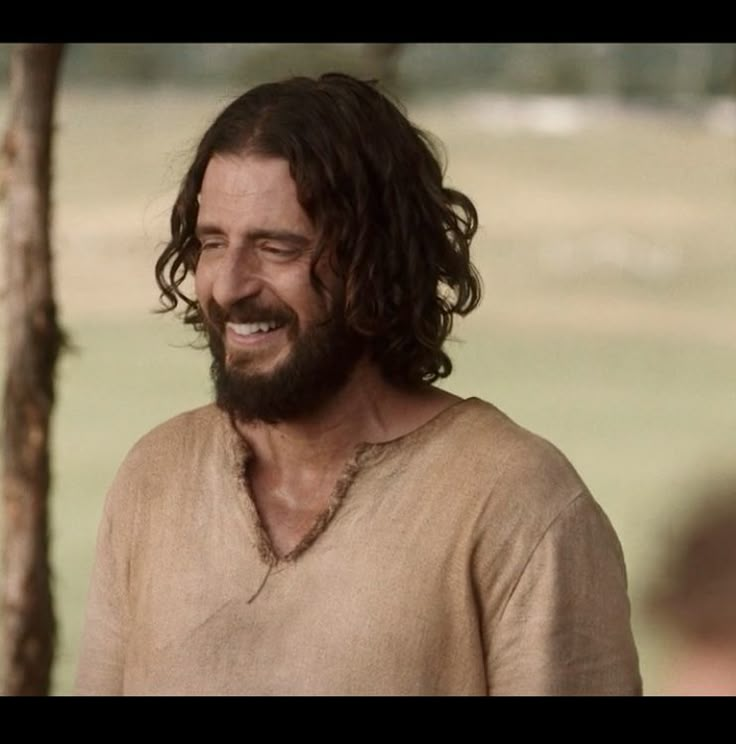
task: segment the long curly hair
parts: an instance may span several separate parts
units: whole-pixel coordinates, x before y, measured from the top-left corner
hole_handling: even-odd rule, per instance
[[[452,373],[452,362],[442,348],[453,327],[453,314],[466,315],[479,304],[481,296],[481,280],[470,259],[469,246],[478,226],[476,209],[467,195],[443,185],[444,167],[439,150],[428,135],[413,125],[399,106],[376,88],[375,81],[364,82],[343,74],[329,73],[315,79],[300,77],[254,87],[227,106],[206,131],[182,183],[171,214],[171,239],[156,262],[156,279],[161,291],[162,313],[184,304],[183,321],[203,332],[203,314],[197,302],[180,289],[188,274],[195,272],[201,248],[195,235],[199,194],[208,162],[216,154],[256,154],[286,158],[296,185],[298,201],[322,237],[311,266],[311,281],[316,290],[325,290],[314,271],[321,252],[327,248],[334,271],[344,280],[344,315],[348,327],[364,337],[372,355],[388,381],[409,386],[431,383]]]

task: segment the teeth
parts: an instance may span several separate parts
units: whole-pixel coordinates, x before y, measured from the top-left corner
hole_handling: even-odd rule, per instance
[[[227,326],[234,331],[237,335],[244,336],[248,336],[258,332],[266,332],[274,329],[278,327],[278,323],[275,321],[265,321],[267,322],[244,323],[227,323]]]

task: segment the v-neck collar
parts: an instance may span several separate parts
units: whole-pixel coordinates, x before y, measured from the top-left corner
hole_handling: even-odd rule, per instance
[[[296,546],[282,556],[276,550],[257,509],[250,484],[248,471],[254,455],[252,449],[236,428],[229,415],[219,410],[222,424],[227,429],[228,457],[232,476],[237,484],[238,500],[246,513],[246,517],[253,534],[256,549],[263,563],[270,568],[293,562],[308,550],[325,531],[345,499],[357,476],[369,461],[393,451],[402,450],[409,446],[417,446],[422,438],[427,436],[441,423],[446,423],[479,399],[473,397],[457,401],[446,407],[415,429],[393,439],[380,442],[362,442],[357,444],[344,466],[334,485],[326,507],[317,517],[312,526]]]

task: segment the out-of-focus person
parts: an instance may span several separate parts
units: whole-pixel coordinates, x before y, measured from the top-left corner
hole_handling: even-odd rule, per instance
[[[672,547],[672,552],[659,580],[650,595],[650,607],[653,617],[672,633],[674,643],[659,694],[680,696],[736,696],[736,479],[727,484],[712,485],[705,489],[699,506],[685,523]]]

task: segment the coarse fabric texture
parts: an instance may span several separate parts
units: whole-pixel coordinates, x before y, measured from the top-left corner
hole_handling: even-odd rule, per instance
[[[283,559],[275,555],[247,490],[249,452],[225,414],[212,405],[180,415],[148,433],[130,450],[108,494],[99,533],[77,681],[78,694],[185,695],[506,695],[640,694],[641,688],[621,548],[611,524],[568,461],[553,445],[515,424],[491,404],[472,398],[456,403],[413,432],[389,442],[359,445],[336,485],[329,508],[298,547]]]

